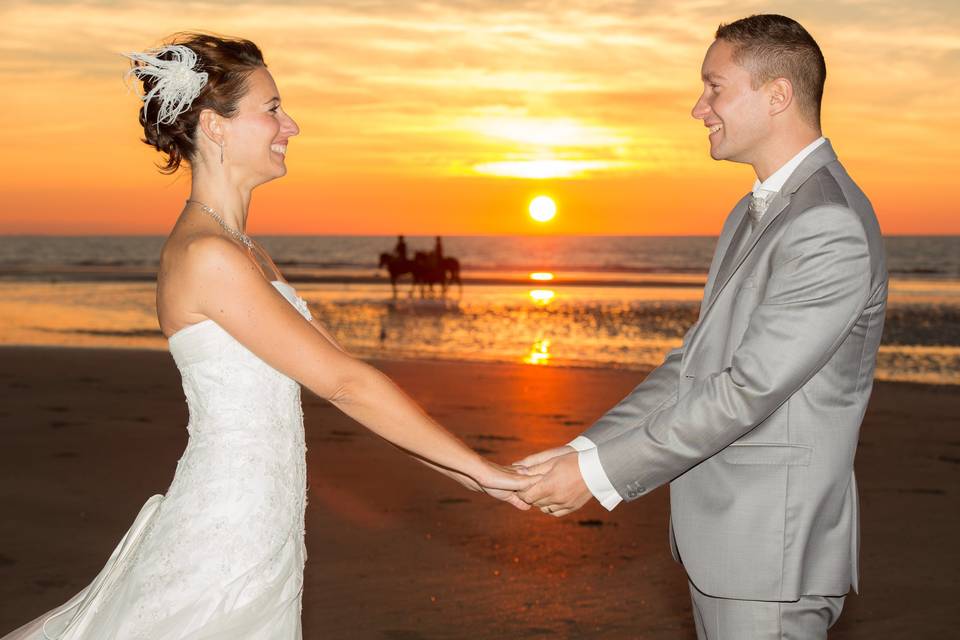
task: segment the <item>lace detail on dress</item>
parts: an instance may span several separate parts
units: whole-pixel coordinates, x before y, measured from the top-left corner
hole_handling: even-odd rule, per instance
[[[89,587],[43,619],[48,637],[64,640],[84,639],[165,640],[240,638],[256,640],[299,640],[303,570],[305,562],[306,450],[299,384],[262,361],[211,320],[172,335],[169,347],[179,370],[189,411],[188,442],[166,494],[151,497],[105,567]],[[287,283],[275,281],[278,291],[308,320],[312,319],[306,302]],[[45,638],[43,634],[21,638]]]
[[[214,323],[206,335],[194,333],[188,337],[218,344],[211,355],[180,366],[179,351],[171,349],[179,366],[190,417],[188,425],[189,440],[163,503],[161,523],[147,534],[141,549],[136,624],[131,630],[132,637],[149,637],[150,629],[177,608],[187,595],[202,600],[212,584],[231,593],[236,609],[258,601],[264,593],[280,592],[287,578],[295,578],[284,598],[299,597],[305,560],[306,453],[299,383],[270,367]],[[287,284],[277,288],[306,319],[312,319],[306,302]],[[292,565],[296,575],[288,576]]]
[[[305,300],[301,297],[297,296],[295,299],[294,305],[297,309],[306,319],[311,320],[312,316],[310,312],[307,304]]]

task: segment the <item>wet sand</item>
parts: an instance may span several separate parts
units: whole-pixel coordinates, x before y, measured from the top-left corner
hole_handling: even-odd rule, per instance
[[[694,637],[684,573],[670,558],[667,542],[667,488],[608,512],[595,503],[559,521],[536,512],[524,513],[464,489],[405,457],[305,390],[303,394],[308,449],[309,493],[303,620],[305,638],[637,638],[660,640]],[[3,347],[0,358],[0,635],[66,600],[93,578],[148,496],[165,491],[186,442],[186,410],[177,370],[167,352],[129,350]],[[960,532],[957,497],[960,486],[960,388],[878,382],[866,419],[856,463],[862,503],[861,595],[851,595],[831,639],[950,638],[959,619],[955,611]],[[511,365],[375,361],[433,415],[477,449],[502,463],[571,439],[643,378],[638,372]]]

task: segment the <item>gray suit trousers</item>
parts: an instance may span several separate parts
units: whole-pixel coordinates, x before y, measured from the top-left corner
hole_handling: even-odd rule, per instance
[[[699,592],[693,584],[689,583],[698,640],[826,640],[828,630],[839,617],[845,600],[845,596],[802,596],[798,601],[790,602],[743,600],[712,597]]]

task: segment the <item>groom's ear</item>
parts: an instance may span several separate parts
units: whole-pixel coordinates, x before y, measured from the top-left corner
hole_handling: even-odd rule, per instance
[[[787,110],[793,102],[794,94],[792,84],[788,79],[781,77],[768,82],[767,93],[769,100],[769,107],[768,112],[770,116],[775,116]]]

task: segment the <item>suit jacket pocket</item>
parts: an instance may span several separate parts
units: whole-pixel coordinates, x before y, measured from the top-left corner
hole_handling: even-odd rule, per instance
[[[802,445],[774,443],[733,443],[719,453],[721,459],[730,464],[751,465],[749,464],[774,465],[808,466],[812,455],[812,447]]]

